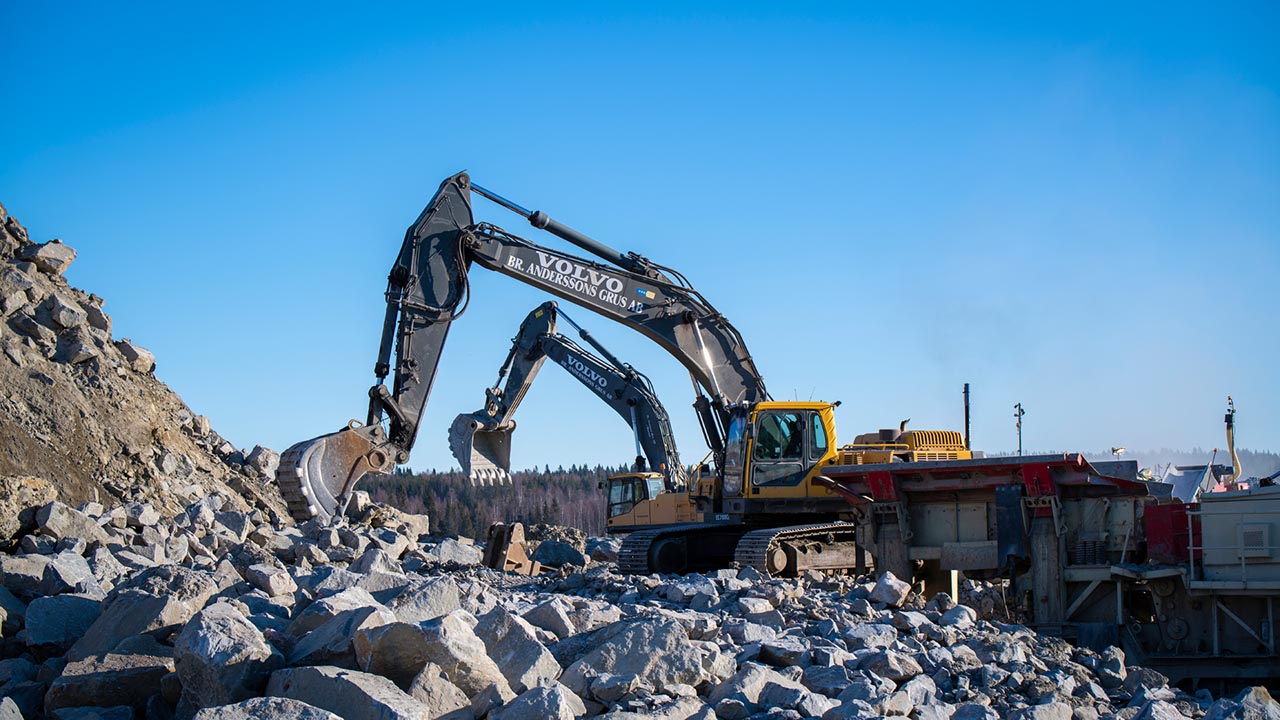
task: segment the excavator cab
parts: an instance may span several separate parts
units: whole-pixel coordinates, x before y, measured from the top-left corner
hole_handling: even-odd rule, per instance
[[[608,477],[605,482],[607,505],[607,532],[612,533],[633,531],[658,526],[697,521],[697,503],[688,492],[671,492],[667,490],[664,476],[660,473],[638,472],[621,474]]]

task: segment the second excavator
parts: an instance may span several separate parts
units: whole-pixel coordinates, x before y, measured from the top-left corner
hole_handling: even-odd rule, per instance
[[[685,491],[690,475],[680,461],[668,415],[647,377],[628,363],[623,362],[559,308],[555,301],[542,303],[525,318],[500,369],[497,382],[485,391],[485,405],[481,410],[458,415],[449,430],[449,444],[464,473],[476,484],[503,483],[510,481],[511,438],[516,427],[514,414],[547,358],[563,368],[625,420],[633,432],[637,456],[629,471],[607,477],[607,519],[610,529],[637,530],[648,526],[697,521],[698,500]],[[557,329],[561,320],[575,329],[579,338],[599,355],[588,350]]]
[[[699,522],[645,530],[627,535],[620,556],[620,569],[629,572],[680,572],[725,567],[734,562],[775,574],[793,574],[808,569],[855,568],[854,521],[857,511],[820,480],[823,467],[847,461],[850,451],[837,447],[833,402],[773,402],[739,332],[679,272],[640,255],[620,252],[550,218],[544,212],[532,212],[472,183],[464,172],[446,179],[421,215],[409,228],[388,280],[386,314],[366,421],[292,446],[284,454],[276,478],[296,520],[339,515],[361,476],[386,472],[409,459],[450,324],[466,310],[473,264],[516,279],[639,331],[677,359],[689,372],[696,389],[695,411],[715,461],[713,481],[695,483],[707,501]],[[531,242],[491,224],[473,222],[472,191],[528,219],[530,223],[606,261],[595,262]],[[916,433],[913,438],[897,438],[913,452],[955,458],[963,449],[956,433]],[[935,435],[944,441],[937,449],[924,446]]]

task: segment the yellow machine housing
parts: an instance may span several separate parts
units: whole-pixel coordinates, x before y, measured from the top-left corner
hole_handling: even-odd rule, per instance
[[[972,452],[965,448],[963,435],[957,431],[935,430],[911,430],[903,432],[894,442],[880,442],[880,437],[875,434],[860,435],[853,443],[842,446],[839,450],[839,464],[846,465],[903,462],[962,460],[972,459]]]

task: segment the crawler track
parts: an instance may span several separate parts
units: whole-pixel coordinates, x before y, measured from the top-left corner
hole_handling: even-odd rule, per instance
[[[809,540],[823,545],[831,543],[852,542],[855,529],[854,523],[836,522],[809,525],[789,526],[756,530],[745,534],[738,543],[735,549],[735,561],[742,567],[752,567],[765,574],[772,575],[778,571],[777,562],[770,564],[770,557],[780,550],[780,543]]]

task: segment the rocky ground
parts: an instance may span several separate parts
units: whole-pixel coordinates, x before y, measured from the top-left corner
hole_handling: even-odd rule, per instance
[[[427,519],[358,498],[336,525],[292,524],[269,480],[278,458],[268,449],[236,450],[153,376],[154,357],[128,340],[113,340],[101,300],[69,287],[61,274],[75,253],[63,243],[30,243],[23,228],[0,209],[5,264],[0,265],[0,383],[0,652],[0,719],[289,718],[512,720],[551,718],[829,718],[897,716],[927,719],[1279,718],[1280,707],[1262,687],[1227,698],[1183,694],[1152,670],[1129,666],[1118,648],[1099,654],[994,619],[992,593],[965,594],[966,606],[944,595],[921,599],[890,574],[878,580],[814,574],[798,579],[768,579],[749,569],[669,577],[619,575],[615,562],[619,542],[556,527],[530,527],[537,560],[560,571],[536,579],[480,568],[481,549],[467,539],[431,537]]]
[[[28,505],[57,498],[73,504],[94,501],[109,505],[143,501],[170,515],[196,499],[219,493],[238,509],[260,508],[280,516],[287,515],[282,499],[269,481],[279,457],[267,449],[238,450],[154,376],[155,357],[137,342],[112,337],[112,321],[101,298],[72,287],[62,275],[77,257],[74,248],[55,239],[32,243],[26,229],[0,205],[0,369],[0,540],[18,534],[18,512]]]
[[[148,504],[68,506],[54,500],[34,510],[35,531],[22,537],[16,553],[0,555],[3,656],[0,668],[0,718],[295,718],[500,720],[594,716],[610,718],[831,718],[893,716],[963,720],[1004,717],[1047,719],[1280,717],[1280,707],[1261,687],[1224,700],[1179,692],[1155,671],[1129,666],[1117,648],[1098,655],[1014,625],[988,621],[943,594],[924,601],[889,574],[876,581],[818,574],[798,579],[767,579],[750,569],[681,576],[622,576],[615,569],[616,540],[587,539],[586,554],[559,540],[543,540],[537,554],[568,561],[556,575],[534,579],[481,568],[479,547],[465,540],[431,538],[424,519],[360,500],[338,526],[272,524],[264,511],[227,510],[223,499],[210,496],[167,518]]]

